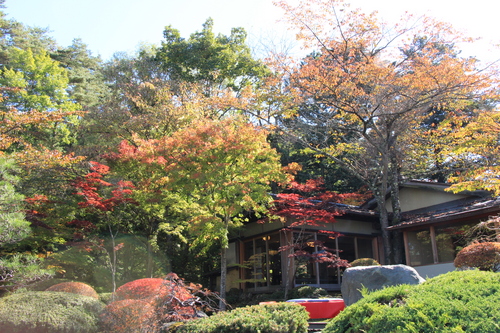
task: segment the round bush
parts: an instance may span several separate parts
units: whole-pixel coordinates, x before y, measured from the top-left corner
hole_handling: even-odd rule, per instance
[[[267,333],[306,333],[308,329],[308,323],[309,315],[303,306],[293,303],[282,303],[263,305],[257,305],[240,308],[231,311],[221,312],[215,315],[205,318],[189,321],[184,325],[177,328],[175,332],[194,333],[233,333],[236,331],[240,333],[254,333],[258,332]]]
[[[289,299],[302,298],[319,298],[328,296],[328,292],[325,289],[306,285],[306,286],[295,287],[289,291],[288,296]]]
[[[146,299],[158,295],[161,290],[165,287],[166,280],[159,278],[143,278],[145,279],[140,279],[129,282],[121,286],[116,290],[115,295],[115,300],[134,299],[139,299],[137,300]]]
[[[178,278],[175,274],[171,273],[166,279],[154,278],[146,278],[132,281],[123,285],[117,289],[105,311],[102,317],[102,327],[107,332],[130,332],[159,331],[164,324],[172,322],[188,320],[196,317],[199,306],[192,306],[190,301],[184,305],[184,301],[196,298],[184,284],[183,280]]]
[[[500,324],[497,319],[500,308],[500,277],[497,273],[474,270],[467,271],[455,271],[432,278],[419,285],[403,285],[390,287],[370,293],[359,301],[349,306],[336,317],[323,329],[323,333],[346,332],[435,332],[500,332]]]
[[[19,333],[94,333],[98,331],[98,318],[104,307],[102,303],[91,297],[71,293],[39,291],[33,292],[16,293],[6,297],[0,298],[0,332]]]
[[[375,259],[371,258],[360,258],[355,260],[350,263],[351,267],[364,266],[380,266],[380,265]]]
[[[99,299],[99,295],[92,287],[87,284],[80,282],[64,282],[62,283],[56,284],[46,289],[46,291],[64,292],[77,294],[95,298],[95,299]]]
[[[171,286],[170,281],[159,278],[145,278],[132,281],[125,284],[118,288],[115,293],[115,300],[132,299],[147,300],[154,297],[162,297],[173,293],[176,297],[182,300],[188,299],[192,296],[188,292],[181,288],[181,289]]]
[[[124,333],[143,332],[148,325],[154,311],[154,307],[144,300],[131,299],[122,300],[113,302],[107,306],[101,316],[101,329],[105,332]]]
[[[477,268],[483,271],[493,271],[495,272],[500,270],[500,242],[484,242],[482,243],[474,243],[462,249],[457,255],[454,261],[455,268]]]

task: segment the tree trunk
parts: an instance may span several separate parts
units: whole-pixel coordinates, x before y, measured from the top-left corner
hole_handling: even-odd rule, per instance
[[[148,276],[150,278],[154,277],[153,276],[153,250],[150,239],[147,239],[147,259],[146,276]]]
[[[227,310],[226,309],[225,299],[226,297],[226,291],[227,269],[227,262],[226,258],[227,248],[224,246],[222,246],[221,251],[221,267],[220,288],[220,295],[221,299],[219,303],[219,307],[221,311]]]
[[[391,162],[390,175],[391,201],[393,214],[392,217],[391,225],[396,225],[400,223],[402,218],[401,215],[400,194],[399,190],[400,182],[400,174],[398,169],[397,162],[395,157],[393,157]],[[403,263],[404,255],[404,247],[402,233],[399,231],[392,231],[391,238],[392,238],[391,245],[392,243],[393,261],[394,264],[399,264]]]
[[[226,311],[226,302],[225,304],[226,297],[226,293],[227,271],[227,259],[228,237],[228,232],[230,217],[226,215],[224,218],[224,234],[221,241],[221,266],[220,289],[220,295],[221,299],[219,303],[219,307],[221,311]]]
[[[110,266],[112,281],[112,290],[113,294],[114,294],[116,290],[116,286],[117,256],[117,252],[115,239],[116,235],[113,233],[111,225],[108,225],[111,240],[112,244],[112,258],[110,258]]]
[[[393,256],[391,240],[391,234],[387,229],[389,226],[389,219],[387,210],[385,204],[386,204],[385,195],[377,193],[375,195],[379,212],[379,219],[381,227],[382,236],[383,242],[384,256],[385,264],[389,264],[393,263]]]

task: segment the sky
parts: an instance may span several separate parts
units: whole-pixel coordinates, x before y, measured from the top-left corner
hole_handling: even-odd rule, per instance
[[[184,38],[202,29],[202,25],[210,16],[214,21],[214,32],[229,35],[232,27],[243,27],[248,32],[250,45],[256,48],[267,40],[276,40],[287,37],[285,24],[278,22],[282,16],[282,10],[273,5],[272,0],[5,0],[7,18],[12,18],[26,25],[47,28],[60,46],[70,46],[74,38],[81,38],[94,55],[99,55],[106,61],[116,52],[134,53],[142,43],[160,44],[164,27],[169,25],[178,30]],[[415,1],[399,0],[350,0],[351,7],[359,7],[368,12],[377,10],[381,16],[388,20],[395,20],[406,11],[418,15],[425,14],[446,22],[474,37],[483,37],[483,43],[471,52],[483,59],[500,58],[500,54],[494,53],[488,48],[490,42],[500,43],[500,22],[497,18],[500,12],[500,2],[492,0],[419,0]]]

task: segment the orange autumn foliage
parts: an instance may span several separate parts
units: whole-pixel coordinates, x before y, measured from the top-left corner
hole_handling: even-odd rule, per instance
[[[199,317],[201,312],[216,312],[217,308],[215,304],[219,299],[217,295],[196,284],[186,283],[174,273],[169,273],[164,279],[158,278],[145,278],[129,282],[118,288],[115,294],[115,300],[107,306],[101,317],[103,327],[110,332],[157,332],[167,323],[191,320]]]
[[[154,307],[146,301],[135,299],[125,299],[121,300],[115,301],[107,305],[101,316],[101,324],[103,329],[107,332],[121,333],[142,332],[148,325],[150,319],[154,312]]]
[[[162,295],[168,294],[173,292],[175,296],[182,300],[188,299],[191,295],[184,290],[180,290],[171,285],[169,281],[161,278],[145,278],[132,281],[125,284],[118,288],[115,293],[115,298],[118,300],[130,299],[145,300],[150,300],[154,297],[162,297]]]
[[[71,293],[82,295],[94,298],[99,299],[98,293],[94,289],[94,288],[87,284],[80,282],[64,282],[52,286],[46,289],[46,291],[66,292]]]
[[[500,271],[500,242],[483,242],[481,243],[474,243],[462,249],[457,255],[454,261],[455,268],[477,268],[483,271]]]

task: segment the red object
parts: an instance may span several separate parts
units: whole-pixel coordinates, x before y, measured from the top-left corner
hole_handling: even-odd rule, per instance
[[[343,299],[339,298],[329,298],[325,299],[291,299],[286,302],[294,302],[299,304],[305,307],[309,314],[310,319],[317,319],[332,318],[339,314],[345,307]]]

